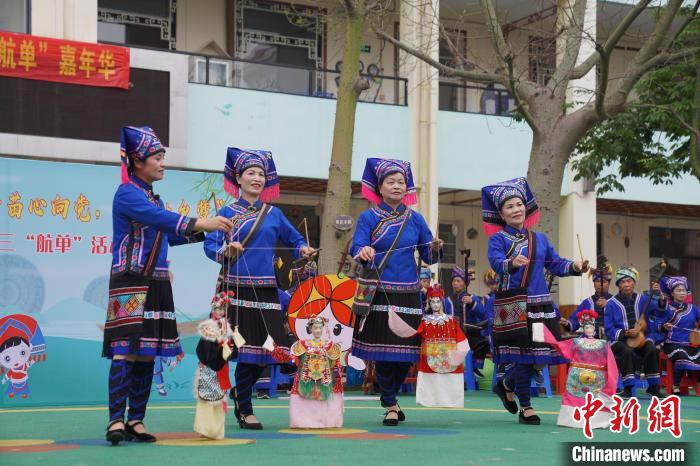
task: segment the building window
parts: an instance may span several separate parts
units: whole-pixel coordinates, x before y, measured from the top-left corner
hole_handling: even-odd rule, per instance
[[[529,79],[541,85],[546,85],[553,73],[556,67],[556,39],[547,37],[533,36],[529,36]]]
[[[597,223],[596,226],[596,254],[599,256],[603,254],[603,237],[604,239],[603,230],[603,226],[601,223]]]
[[[122,43],[128,45],[152,47],[175,51],[176,45],[176,36],[175,32],[177,0],[151,0],[147,2],[140,0],[98,0],[98,40],[104,42]]]
[[[439,226],[439,233],[438,237],[444,241],[443,248],[443,252],[442,265],[451,267],[457,263],[457,238],[459,230],[457,225],[450,223],[441,223]]]
[[[649,227],[649,269],[650,279],[656,279],[660,274],[660,264],[663,258],[670,266],[666,271],[666,275],[680,275],[688,277],[690,289],[694,291],[700,290],[700,230],[681,229],[664,227]]]
[[[240,0],[236,2],[235,13],[236,35],[236,57],[262,63],[271,63],[298,66],[306,68],[323,68],[321,9],[310,7],[300,7],[295,5],[251,0]]]
[[[235,7],[235,54],[237,58],[256,63],[237,62],[235,75],[237,80],[236,86],[240,87],[310,95],[314,95],[323,91],[324,81],[323,73],[316,73],[307,71],[324,68],[323,38],[324,27],[322,20],[324,12],[318,8],[252,0],[237,0]]]
[[[3,0],[0,10],[0,30],[18,33],[30,33],[29,0]]]

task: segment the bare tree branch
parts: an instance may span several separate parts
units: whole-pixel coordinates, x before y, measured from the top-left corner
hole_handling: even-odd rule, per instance
[[[602,50],[608,53],[608,57],[625,34],[631,25],[636,19],[647,7],[651,0],[641,0],[623,19],[613,30],[602,46]],[[593,67],[600,62],[601,57],[599,49],[598,49],[582,63],[570,71],[569,79],[579,79],[586,75]]]
[[[445,28],[442,21],[439,22],[440,34],[445,40],[451,53],[457,61],[459,68],[463,68],[466,61],[466,58],[462,56],[461,52],[458,49],[453,42],[449,34]]]
[[[641,77],[657,62],[664,53],[659,53],[659,49],[662,43],[666,42],[673,20],[676,18],[684,0],[669,0],[662,12],[661,16],[657,22],[651,35],[644,43],[640,49],[635,55],[633,62],[627,70],[624,77],[619,81],[614,92],[606,96],[605,111],[615,113],[619,112],[626,101],[627,97]]]
[[[494,49],[502,65],[507,65],[508,59],[512,54],[511,50],[508,44],[505,40],[492,0],[481,0],[481,9],[485,19],[486,27],[490,34]]]
[[[498,83],[508,87],[508,82],[507,77],[502,74],[477,71],[469,71],[457,69],[443,64],[424,53],[398,40],[381,30],[374,29],[378,36],[386,40],[395,46],[436,68],[447,75],[461,77],[471,81],[487,84],[494,83]]]
[[[650,70],[656,66],[662,64],[670,63],[690,57],[694,55],[700,54],[700,47],[694,47],[685,49],[672,53],[667,52],[665,53],[659,53],[645,63],[640,69],[643,74]]]
[[[509,87],[516,103],[517,109],[533,131],[534,132],[539,132],[539,127],[535,119],[530,112],[528,107],[525,106],[520,96],[519,90],[517,88],[514,74],[513,57],[509,55],[507,65],[509,83]]]
[[[558,92],[565,93],[567,86],[565,83],[571,70],[576,64],[582,41],[582,35],[585,18],[585,13],[587,4],[587,0],[576,0],[572,9],[572,13],[568,24],[564,25],[563,34],[565,41],[564,52],[560,62],[549,81],[547,86],[551,93]]]
[[[686,122],[680,114],[673,108],[669,106],[664,105],[650,104],[639,104],[633,103],[628,106],[631,108],[648,108],[661,110],[666,112],[673,116],[676,121],[680,124],[692,134],[700,135],[700,128],[694,128],[691,123]]]
[[[696,0],[695,4],[691,11],[691,13],[687,15],[684,21],[676,32],[666,43],[663,48],[664,50],[669,49],[691,22],[698,19],[697,13],[700,6],[700,0]]]

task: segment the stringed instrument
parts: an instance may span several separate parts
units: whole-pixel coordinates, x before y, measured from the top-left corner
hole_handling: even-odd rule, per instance
[[[469,295],[468,289],[470,282],[474,279],[473,272],[469,270],[469,260],[471,253],[471,249],[461,249],[459,252],[463,255],[464,259],[464,268],[466,280],[465,281],[465,292],[468,297]],[[461,321],[462,329],[465,335],[467,334],[469,329],[471,328],[472,332],[478,328],[480,332],[481,327],[476,327],[475,325],[467,323],[467,311],[465,305],[462,303],[458,303],[462,309],[462,319]]]
[[[638,331],[637,337],[627,337],[626,341],[628,346],[637,349],[639,349],[644,346],[646,340],[644,333],[647,327],[647,312],[650,304],[657,292],[652,289],[649,293],[649,298],[646,302],[643,310],[640,314],[639,318],[635,324],[634,329]],[[667,268],[668,268],[668,262],[663,258],[659,265],[659,269],[660,271],[657,278],[653,281],[658,283],[659,279],[664,275]]]
[[[690,332],[689,337],[689,341],[692,346],[700,346],[700,323],[696,323],[696,325],[694,331]]]

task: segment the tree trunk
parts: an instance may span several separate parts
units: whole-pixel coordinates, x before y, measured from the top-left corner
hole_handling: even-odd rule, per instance
[[[528,168],[527,178],[531,189],[536,198],[541,214],[538,230],[546,234],[551,243],[555,248],[558,243],[559,225],[559,213],[561,201],[561,190],[565,165],[570,153],[562,153],[561,147],[557,143],[556,135],[549,133],[541,136],[534,132]]]
[[[362,85],[359,74],[359,60],[361,43],[364,26],[364,15],[360,12],[349,12],[345,20],[345,44],[336,108],[332,149],[327,188],[321,222],[321,231],[320,246],[323,250],[319,259],[319,273],[324,274],[337,273],[341,253],[350,237],[349,232],[340,232],[334,228],[334,219],[339,215],[350,215],[351,179],[351,168],[356,106]]]
[[[700,61],[696,67],[696,76],[692,118],[692,126],[696,131],[691,132],[690,147],[690,157],[692,172],[700,182]]]

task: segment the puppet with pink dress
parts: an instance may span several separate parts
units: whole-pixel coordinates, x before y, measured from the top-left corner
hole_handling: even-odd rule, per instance
[[[590,310],[583,310],[578,313],[578,319],[583,332],[582,336],[558,342],[545,325],[533,327],[533,341],[544,342],[556,347],[564,357],[571,361],[566,381],[566,390],[562,397],[562,404],[559,414],[557,424],[561,426],[582,428],[585,421],[575,421],[573,415],[576,408],[584,406],[587,393],[592,393],[594,397],[599,398],[604,402],[605,406],[590,419],[591,428],[608,428],[612,415],[609,408],[613,404],[611,396],[615,394],[618,380],[618,371],[614,356],[609,344],[606,340],[595,338],[597,312]]]
[[[290,396],[290,427],[307,429],[324,428],[337,428],[342,427],[344,410],[341,359],[341,347],[329,338],[324,338],[324,332],[328,334],[326,318],[319,316],[313,316],[308,320],[306,329],[311,338],[299,340],[292,345],[291,352],[295,360],[298,370],[292,388]]]

